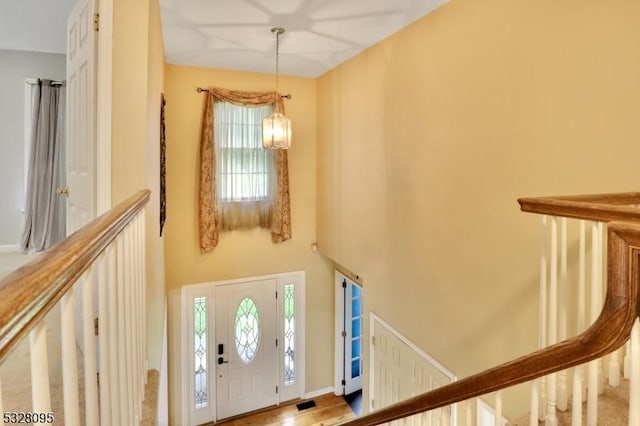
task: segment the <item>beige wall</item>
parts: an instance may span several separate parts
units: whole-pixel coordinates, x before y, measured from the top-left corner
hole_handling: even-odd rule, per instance
[[[112,203],[115,205],[146,186],[145,168],[147,128],[149,69],[149,12],[150,0],[144,0],[132,2],[125,0],[113,0],[112,99]]]
[[[160,97],[164,83],[164,57],[158,0],[147,0],[132,2],[124,0],[113,0],[112,112],[112,201],[113,206],[141,189],[147,188],[152,191],[150,202],[146,208],[147,306],[148,358],[150,368],[159,369],[163,334],[162,328],[166,298],[164,285],[163,242],[159,235],[159,135]]]
[[[146,210],[147,214],[146,234],[147,266],[147,317],[148,339],[148,355],[150,368],[160,369],[160,361],[162,344],[164,336],[163,324],[165,312],[166,298],[164,271],[164,239],[160,235],[160,225],[159,221],[160,207],[160,122],[161,94],[164,89],[164,51],[160,18],[160,8],[157,0],[151,0],[149,14],[149,48],[148,71],[147,114],[146,160],[146,187],[151,190],[151,196]]]
[[[515,199],[526,196],[637,190],[640,142],[640,4],[636,1],[537,1],[533,2],[456,0],[319,78],[317,85],[318,149],[318,243],[321,251],[363,278],[366,310],[376,312],[461,378],[535,349],[536,341],[539,219],[519,212]],[[525,396],[516,393],[505,406],[507,416],[514,417],[526,411]]]
[[[310,246],[315,240],[316,188],[316,82],[312,79],[280,77],[280,90],[292,94],[293,99],[285,102],[286,111],[293,124],[293,145],[289,152],[290,189],[292,210],[292,240],[278,244],[272,244],[269,232],[264,230],[236,231],[221,234],[219,245],[210,253],[200,254],[197,233],[197,187],[199,141],[203,96],[195,91],[198,86],[214,86],[223,88],[252,91],[266,91],[274,89],[274,78],[270,75],[167,65],[165,70],[167,137],[167,205],[168,213],[165,237],[165,267],[169,299],[169,339],[171,424],[180,424],[181,415],[180,368],[182,360],[180,350],[180,288],[189,284],[299,270],[306,270],[307,322],[307,357],[306,389],[312,391],[332,385],[333,365],[332,339],[333,309],[332,271],[328,263],[318,254],[311,251]]]

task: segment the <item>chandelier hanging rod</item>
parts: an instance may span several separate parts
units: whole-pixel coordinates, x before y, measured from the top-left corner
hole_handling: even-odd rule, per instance
[[[207,92],[208,94],[209,90],[208,89],[202,88],[201,87],[197,87],[196,90],[198,93]],[[282,98],[290,99],[292,98],[291,94],[287,94],[285,95],[281,95]]]

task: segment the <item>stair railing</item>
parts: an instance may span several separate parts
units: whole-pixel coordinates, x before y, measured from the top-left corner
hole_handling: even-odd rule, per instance
[[[608,221],[615,220],[638,224],[640,193],[623,193],[561,197],[526,198],[519,200],[523,211],[542,214],[542,244],[540,270],[540,293],[539,346],[543,347],[565,339],[570,325],[579,333],[596,319],[602,308],[606,262],[606,250],[604,239]],[[530,424],[543,420],[547,426],[555,426],[558,422],[558,412],[564,412],[571,408],[571,425],[576,426],[583,424],[582,404],[586,401],[586,425],[593,426],[598,425],[598,400],[605,390],[605,380],[613,388],[621,385],[621,367],[624,366],[624,378],[631,379],[631,338],[623,348],[616,349],[605,357],[574,368],[572,384],[568,380],[571,371],[562,371],[539,379],[532,384]],[[573,228],[577,233],[578,250],[573,250],[575,268],[574,277],[568,277],[567,257],[570,252],[567,246],[568,223],[568,219],[576,219]],[[629,420],[635,416],[640,404],[630,404]],[[567,296],[572,288],[577,291],[576,299],[570,301]],[[624,352],[624,363],[619,362]],[[575,316],[570,318],[572,312]]]
[[[547,245],[543,237],[543,255],[541,261],[541,303],[547,311],[553,311],[554,324],[548,326],[546,312],[541,329],[540,350],[469,377],[386,407],[356,419],[340,424],[344,426],[371,426],[393,421],[504,389],[522,383],[533,381],[533,390],[549,389],[541,407],[553,405],[546,415],[533,411],[531,424],[536,424],[540,416],[548,426],[555,423],[556,398],[549,400],[549,394],[554,397],[558,388],[556,377],[551,375],[590,362],[592,371],[599,359],[629,342],[630,408],[629,425],[640,426],[640,296],[640,209],[633,206],[640,205],[640,193],[615,194],[562,197],[528,198],[519,200],[521,210],[551,216],[551,239],[557,239],[557,218],[561,218],[560,246],[566,245],[564,217],[598,222],[593,227],[593,246],[592,279],[598,284],[598,276],[606,275],[606,293],[601,310],[598,305],[601,290],[596,286],[591,297],[592,306],[591,313],[595,318],[594,322],[579,335],[566,339],[562,326],[558,329],[557,318],[567,316],[558,306],[557,296],[563,294],[558,288],[558,279],[566,279],[566,258],[561,254],[558,266],[557,240],[551,242],[551,253],[545,252]],[[598,269],[598,256],[603,256],[605,248],[596,241],[604,232],[603,222],[607,223],[606,268]],[[541,393],[533,394],[532,399],[537,410]],[[542,221],[546,239],[547,217]],[[596,425],[597,419],[589,417],[589,425]],[[547,277],[554,282],[547,287]],[[579,308],[579,315],[584,315],[584,308]],[[546,383],[538,380],[549,376]],[[496,425],[501,420],[498,411]]]
[[[31,377],[31,407],[3,405],[0,390],[0,412],[5,422],[50,423],[61,419],[63,410],[65,425],[136,425],[140,423],[146,378],[145,273],[145,207],[151,193],[146,190],[137,193],[0,281],[0,364],[14,362],[24,339],[28,336]],[[62,371],[63,407],[52,406],[52,384],[49,379]],[[58,343],[46,335],[58,326],[47,321],[47,315],[59,311],[61,318],[59,328],[61,339]],[[61,350],[60,365],[50,365],[60,356],[52,356],[52,346],[59,344]],[[77,341],[83,342],[82,358],[83,368],[79,369]],[[74,323],[75,305],[83,307],[79,324]],[[84,374],[84,394],[80,398],[78,376]],[[3,382],[2,387],[11,394],[13,387],[21,384]],[[74,295],[82,295],[79,303],[74,302]],[[83,332],[76,337],[76,326]],[[98,306],[94,308],[94,291]]]

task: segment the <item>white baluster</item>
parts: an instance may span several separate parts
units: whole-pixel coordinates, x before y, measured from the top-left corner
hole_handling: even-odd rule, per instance
[[[132,314],[131,319],[132,349],[133,383],[133,394],[135,401],[135,417],[139,418],[141,414],[140,387],[140,365],[139,361],[140,339],[138,320],[138,309],[140,305],[138,300],[137,279],[136,240],[136,227],[135,218],[127,229],[127,236],[129,248],[129,263],[128,267],[129,273],[130,299],[131,311]]]
[[[571,414],[572,418],[571,426],[582,426],[582,377],[583,371],[581,366],[579,366],[574,369],[573,384],[572,410]]]
[[[76,340],[74,320],[74,287],[65,293],[61,299],[61,340],[62,362],[63,390],[64,416],[64,421],[65,425],[73,426],[80,425],[78,385],[78,372],[76,349]],[[80,281],[81,284],[86,278],[85,274]]]
[[[464,403],[465,409],[465,426],[474,426],[473,423],[473,417],[472,412],[473,408],[476,404],[477,403],[475,398],[473,399],[468,400]]]
[[[130,235],[127,227],[122,234],[123,239],[124,257],[123,269],[124,271],[124,304],[125,322],[126,326],[125,331],[125,338],[127,374],[127,391],[130,398],[128,402],[130,404],[129,415],[129,420],[132,424],[136,424],[137,402],[134,386],[135,369],[133,363],[133,345],[134,345],[132,333],[133,326],[132,319],[132,311],[133,307],[131,301],[132,286],[131,277],[131,258]]]
[[[592,226],[591,234],[592,238],[591,249],[592,258],[591,267],[591,292],[590,315],[592,323],[596,321],[600,311],[600,287],[599,289],[600,266],[599,241],[600,243],[598,224],[594,222]],[[588,386],[587,409],[587,426],[597,426],[598,373],[598,360],[594,360],[588,363]]]
[[[131,292],[132,320],[132,324],[131,331],[133,339],[132,358],[134,374],[133,373],[134,395],[136,403],[136,410],[135,414],[137,418],[140,418],[142,411],[141,401],[140,396],[141,392],[140,381],[140,374],[141,366],[139,360],[139,355],[141,344],[140,340],[141,336],[139,332],[138,308],[140,305],[138,295],[137,268],[138,268],[136,256],[137,245],[136,238],[136,218],[127,229],[130,249],[130,261],[129,268]]]
[[[533,380],[532,383],[531,398],[531,402],[530,407],[531,405],[529,424],[532,425],[537,425],[539,420],[539,380]]]
[[[108,336],[109,342],[108,347],[109,355],[110,391],[111,413],[112,422],[106,424],[126,424],[123,420],[124,407],[121,408],[121,382],[120,365],[119,361],[120,357],[119,340],[119,314],[117,284],[117,241],[114,241],[107,249],[107,261],[108,283],[107,287],[108,301],[108,312],[107,316],[108,326]]]
[[[141,250],[140,257],[142,273],[141,290],[143,299],[141,316],[143,321],[142,327],[143,337],[142,341],[143,343],[144,381],[145,385],[147,381],[147,376],[146,371],[148,370],[147,355],[147,330],[146,321],[147,317],[146,308],[146,264],[146,211],[142,210],[140,214],[141,230]]]
[[[631,372],[630,385],[630,397],[629,404],[630,408],[629,417],[629,426],[640,426],[640,320],[636,319],[636,322],[633,328],[631,336],[631,364],[630,368]]]
[[[141,375],[141,368],[139,355],[142,348],[140,330],[139,312],[140,302],[138,287],[137,232],[136,221],[134,220],[131,225],[129,231],[129,244],[131,247],[131,287],[132,325],[131,329],[133,342],[133,354],[132,354],[134,374],[134,396],[136,400],[136,418],[141,418],[142,414],[142,388],[140,379]]]
[[[631,340],[628,340],[625,345],[625,354],[623,364],[624,364],[623,371],[623,375],[625,379],[629,380],[631,377]]]
[[[610,354],[609,365],[609,385],[613,387],[618,387],[620,384],[620,369],[618,349]]]
[[[136,274],[135,279],[137,299],[136,306],[141,306],[145,304],[143,281],[142,280],[142,270],[144,266],[142,262],[141,254],[142,244],[145,244],[142,240],[142,228],[143,224],[141,215],[137,215],[135,222],[135,254]],[[144,344],[145,331],[143,328],[144,321],[142,311],[142,309],[136,309],[137,321],[137,328],[139,345],[137,357],[137,361],[139,366],[139,374],[140,392],[139,396],[141,407],[144,396],[144,384],[146,380],[146,372],[144,363],[146,347]]]
[[[495,397],[495,426],[502,426],[502,420],[503,416],[502,411],[503,413],[502,406],[502,395],[501,391],[497,391]]]
[[[451,422],[451,410],[452,410],[451,406],[447,406],[443,408],[442,413],[442,426],[449,426]]]
[[[584,331],[586,320],[586,236],[585,221],[581,219],[580,223],[579,246],[578,289],[578,297],[577,304],[578,308],[577,327],[577,333]],[[573,385],[572,410],[572,426],[582,426],[582,406],[584,395],[584,367],[581,365],[574,368]]]
[[[108,313],[108,287],[110,284],[108,277],[108,255],[109,247],[98,260],[98,307],[99,329],[99,389],[100,411],[100,424],[105,425],[112,424],[111,409],[111,386],[112,380],[110,372],[110,361],[111,355],[109,347],[109,340],[111,332],[111,325]]]
[[[558,243],[557,238],[557,218],[553,217],[551,222],[550,269],[549,304],[548,342],[550,346],[557,343],[557,315],[558,311],[557,300],[558,291],[557,284],[558,273],[557,260]],[[554,373],[547,376],[547,412],[545,422],[545,426],[557,426],[556,408],[557,396],[557,375]]]
[[[132,361],[133,356],[132,349],[133,342],[132,339],[132,320],[131,289],[130,264],[131,254],[129,236],[125,229],[122,235],[124,256],[123,263],[123,273],[124,281],[123,285],[124,295],[123,303],[125,327],[125,358],[127,374],[127,379],[126,383],[128,396],[129,420],[130,424],[135,424],[135,415],[137,407],[137,400],[134,395],[133,380],[135,373]]]
[[[147,294],[146,291],[146,261],[145,252],[146,246],[145,235],[145,230],[144,211],[139,216],[139,237],[138,258],[140,267],[139,278],[139,288],[141,303],[144,308],[140,312],[141,330],[143,343],[141,357],[141,362],[143,366],[143,383],[147,384],[147,372],[148,368],[147,361],[147,340],[146,317]]]
[[[32,409],[36,412],[51,412],[51,405],[49,381],[49,374],[47,353],[46,330],[44,320],[40,320],[34,327],[30,333],[30,354],[31,374],[32,396]]]
[[[609,366],[608,371],[609,381],[609,385],[616,387],[620,386],[620,348],[619,348],[609,354]],[[601,302],[604,306],[604,299],[606,295],[606,289],[605,282],[607,269],[606,268],[607,261],[605,251],[608,247],[605,243],[606,229],[606,223],[601,223],[600,244],[601,256],[601,266],[602,264],[601,277],[602,297]],[[601,390],[602,394],[604,391],[604,373],[603,375],[603,382]]]
[[[567,218],[562,217],[561,220],[561,233],[560,256],[560,275],[558,299],[558,340],[563,341],[567,339],[567,296],[568,292],[567,273]],[[558,373],[558,386],[557,405],[559,410],[564,411],[568,410],[567,369]]]
[[[579,249],[579,265],[578,288],[578,309],[577,328],[578,334],[584,331],[586,323],[586,230],[585,221],[581,219],[580,224]]]
[[[547,346],[547,294],[548,236],[547,215],[542,215],[542,224],[540,274],[539,297],[539,338],[538,344],[539,348],[543,348]],[[539,421],[544,421],[546,410],[546,377],[537,378],[538,401],[539,405],[537,409]]]
[[[132,358],[134,373],[133,381],[134,387],[134,396],[136,404],[136,418],[140,418],[142,413],[141,386],[141,368],[139,355],[141,348],[141,335],[139,331],[139,309],[140,303],[138,295],[138,287],[137,240],[137,216],[132,222],[127,231],[128,235],[130,250],[130,263],[129,267],[131,292],[132,319],[132,326],[133,348]]]
[[[132,328],[135,342],[134,349],[133,359],[136,373],[134,377],[135,389],[135,396],[137,400],[137,410],[136,414],[139,419],[142,415],[143,388],[141,379],[142,373],[142,365],[140,361],[141,344],[140,321],[138,308],[141,304],[139,296],[138,270],[137,255],[138,246],[137,237],[137,216],[132,223],[130,231],[131,239],[131,276],[132,294],[133,298],[132,302],[133,310],[133,326]]]
[[[126,347],[126,335],[127,333],[125,295],[125,277],[124,268],[125,262],[123,238],[121,234],[117,239],[116,245],[117,263],[117,280],[116,278],[118,318],[117,320],[118,328],[118,357],[119,387],[118,391],[120,400],[121,420],[121,425],[130,425],[132,420],[130,416],[131,410],[130,403],[131,399],[128,393],[128,377]]]
[[[579,287],[578,316],[578,334],[586,329],[586,258],[586,241],[587,237],[586,228],[586,222],[581,219],[580,232],[580,260]],[[580,379],[582,384],[581,388],[582,396],[582,403],[586,402],[587,394],[587,389],[585,377],[585,367],[584,365],[576,367],[580,369]]]
[[[598,239],[599,237],[598,252],[599,264],[597,280],[598,294],[598,316],[602,309],[605,294],[604,277],[605,268],[604,249],[604,226],[603,222],[598,222]],[[604,391],[605,378],[603,364],[604,357],[597,360],[598,370],[598,395],[602,395]]]
[[[94,274],[98,272],[93,268],[90,268],[86,275],[86,280],[82,293],[83,315],[83,330],[85,350],[84,352],[85,384],[85,395],[86,425],[90,426],[99,424],[99,413],[98,400],[96,354],[94,320],[93,315]],[[84,283],[78,283],[79,286]]]

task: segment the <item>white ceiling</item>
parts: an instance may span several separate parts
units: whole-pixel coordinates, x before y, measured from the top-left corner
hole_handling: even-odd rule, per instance
[[[447,2],[449,0],[160,0],[166,62],[173,64],[272,73],[275,69],[275,36],[269,31],[273,27],[285,27],[286,33],[281,37],[280,56],[280,73],[288,75],[316,77],[376,43]],[[66,19],[75,0],[0,0],[0,49],[64,53]]]
[[[66,47],[66,19],[75,0],[0,0],[0,49],[32,51],[56,53],[65,53]]]
[[[275,36],[269,31],[273,27],[283,27],[287,32],[280,38],[280,70],[281,74],[311,77],[316,77],[353,56],[445,3],[448,0],[160,0],[166,63],[260,72],[273,73],[275,68]]]

